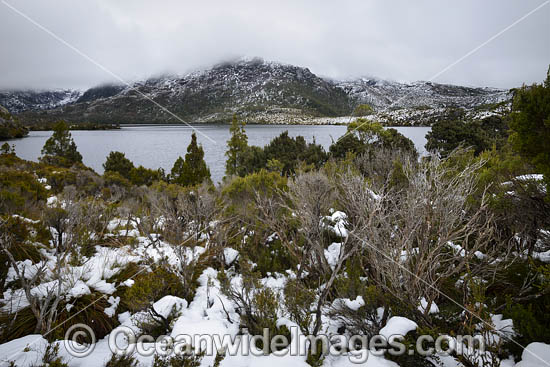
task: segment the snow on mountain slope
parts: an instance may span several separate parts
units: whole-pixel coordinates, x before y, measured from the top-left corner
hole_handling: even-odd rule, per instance
[[[432,108],[455,107],[470,108],[481,105],[501,103],[511,98],[509,91],[492,88],[476,88],[433,83],[429,82],[400,83],[382,80],[361,78],[361,79],[337,82],[338,87],[342,88],[348,95],[359,102],[371,105],[376,109],[419,108]]]
[[[64,98],[57,92],[21,92],[5,96],[4,104],[10,111],[18,113],[25,111],[20,117],[25,122],[47,122],[61,118],[74,122],[87,121],[105,123],[169,123],[178,121],[153,103],[148,98],[163,106],[183,119],[192,122],[211,122],[228,121],[236,113],[250,122],[279,123],[319,123],[343,116],[349,116],[358,104],[368,104],[374,108],[378,119],[399,124],[427,125],[446,108],[455,107],[492,113],[495,108],[500,108],[511,100],[509,91],[490,88],[476,88],[439,84],[428,82],[402,83],[382,80],[362,78],[353,80],[337,81],[319,77],[306,68],[254,58],[219,64],[207,70],[192,73],[182,76],[165,76],[137,82],[130,86],[101,86],[92,88],[85,92],[64,91]]]
[[[65,90],[41,91],[26,90],[22,91],[0,91],[0,105],[2,105],[14,114],[20,113],[26,111],[38,111],[51,109],[68,104],[73,103],[82,95],[81,91],[67,89]]]

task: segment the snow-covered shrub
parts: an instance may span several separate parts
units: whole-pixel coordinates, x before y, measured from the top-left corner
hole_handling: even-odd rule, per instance
[[[247,330],[250,335],[263,335],[264,328],[270,329],[270,335],[287,334],[286,327],[281,328],[277,326],[277,320],[280,313],[280,302],[279,295],[270,288],[263,285],[260,280],[260,273],[253,271],[250,262],[244,259],[240,262],[241,266],[241,276],[237,277],[229,278],[227,272],[219,272],[218,277],[222,286],[221,289],[225,296],[235,304],[236,310],[240,317],[240,327]],[[256,346],[261,349],[264,346]]]
[[[181,353],[176,355],[163,357],[158,355],[155,355],[152,367],[201,367],[201,362],[204,356],[204,353],[200,354],[196,354],[186,355],[185,353]]]

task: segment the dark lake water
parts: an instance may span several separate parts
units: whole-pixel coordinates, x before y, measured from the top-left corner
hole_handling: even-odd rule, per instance
[[[110,151],[121,151],[137,165],[142,165],[149,168],[163,167],[168,173],[178,156],[184,156],[191,137],[192,129],[187,126],[147,125],[149,126],[125,126],[118,130],[96,131],[72,131],[72,135],[83,158],[83,163],[99,173],[103,172],[102,165]],[[330,144],[346,132],[346,126],[263,125],[246,125],[246,132],[248,136],[249,145],[263,146],[283,131],[288,130],[290,136],[304,136],[308,142],[314,139],[327,150]],[[202,145],[205,152],[205,159],[210,169],[214,183],[220,181],[224,175],[226,143],[229,138],[229,125],[199,125],[194,127],[203,134],[197,133],[197,139]],[[52,133],[51,131],[32,131],[27,137],[10,141],[14,145],[18,156],[28,160],[37,160],[44,143]],[[399,127],[395,128],[413,141],[418,151],[424,153],[425,137],[430,127]],[[211,141],[201,134],[206,135],[216,143]]]

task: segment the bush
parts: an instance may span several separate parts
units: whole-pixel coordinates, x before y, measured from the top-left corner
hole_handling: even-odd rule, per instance
[[[158,181],[162,181],[166,180],[165,174],[163,169],[159,169],[155,170],[146,168],[140,165],[139,167],[131,169],[129,175],[130,182],[136,186],[140,186],[144,185],[149,186]]]
[[[147,310],[152,304],[160,299],[167,294],[177,296],[183,298],[189,290],[184,289],[178,277],[161,266],[157,266],[153,271],[143,271],[134,277],[135,283],[130,287],[126,289],[121,297],[121,301],[127,308],[133,312]]]
[[[58,316],[52,327],[53,332],[48,336],[53,339],[63,339],[66,332],[71,326],[79,323],[89,325],[92,329],[97,339],[103,338],[113,330],[119,324],[117,314],[110,318],[104,311],[111,306],[104,294],[97,292],[92,292],[91,294],[85,295],[67,302],[61,302],[58,307]],[[88,343],[92,341],[83,339],[78,341],[84,343]]]
[[[263,335],[264,328],[269,329],[270,335],[290,335],[287,327],[279,328],[277,322],[280,304],[278,295],[269,288],[262,285],[260,281],[260,276],[258,272],[254,272],[248,260],[244,258],[240,262],[241,267],[242,283],[238,285],[232,284],[226,273],[222,272],[218,272],[218,277],[222,286],[222,291],[237,307],[237,312],[240,316],[240,327],[247,330],[250,335]],[[264,345],[258,344],[257,347],[262,349]]]
[[[105,365],[105,367],[134,367],[138,366],[138,362],[137,361],[132,355],[122,354],[113,354],[110,359]]]
[[[184,354],[178,354],[174,356],[170,356],[164,357],[157,355],[155,355],[152,367],[201,367],[201,362],[204,356],[204,352],[197,355],[193,354],[188,355]]]
[[[53,344],[48,344],[44,353],[42,360],[42,367],[68,367],[68,364],[64,362],[62,358],[58,355],[59,351],[59,344],[51,345]]]
[[[374,111],[372,107],[370,105],[366,104],[359,104],[355,109],[352,115],[358,117],[367,116],[373,113]]]
[[[35,210],[31,210],[38,205],[40,201],[44,201],[47,196],[47,191],[42,184],[38,182],[35,176],[30,173],[18,170],[2,167],[0,167],[0,212],[5,213],[17,213],[25,215]]]

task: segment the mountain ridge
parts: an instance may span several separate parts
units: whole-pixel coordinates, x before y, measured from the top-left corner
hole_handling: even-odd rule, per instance
[[[28,123],[50,122],[60,118],[73,122],[122,123],[174,123],[178,121],[142,96],[145,95],[185,120],[200,123],[228,121],[234,113],[250,122],[263,123],[343,123],[348,119],[357,105],[367,104],[374,109],[374,117],[383,122],[392,122],[397,124],[426,125],[435,116],[447,108],[462,108],[474,114],[485,106],[493,113],[501,113],[512,98],[508,90],[487,87],[477,88],[427,82],[402,83],[374,78],[361,78],[341,80],[319,77],[307,68],[255,58],[217,64],[209,69],[194,72],[181,76],[162,76],[136,82],[129,86],[110,84],[91,88],[83,92],[66,90],[62,93],[41,94],[34,105],[27,90],[23,98],[13,93],[0,92],[0,104],[14,108],[21,121]]]

